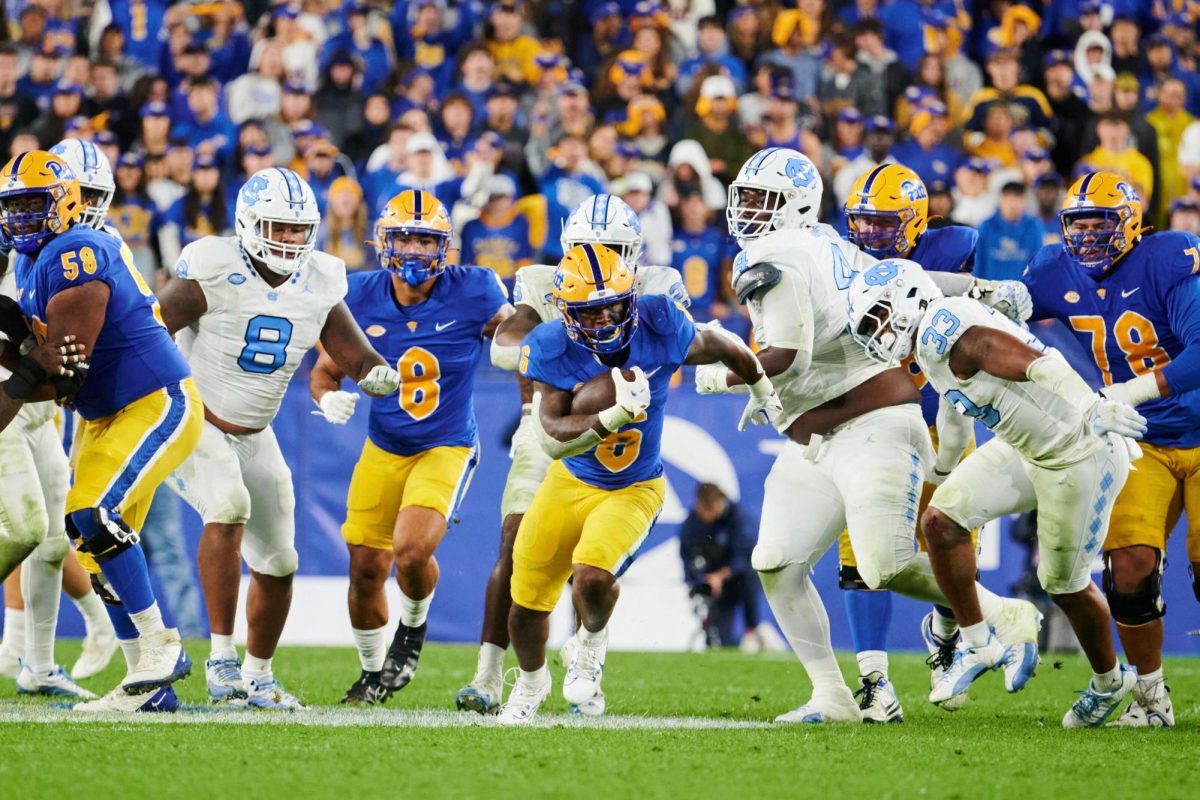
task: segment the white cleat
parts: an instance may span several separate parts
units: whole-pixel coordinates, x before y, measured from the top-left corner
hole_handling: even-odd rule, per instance
[[[177,697],[172,686],[162,687],[150,694],[129,695],[121,687],[117,686],[102,698],[88,702],[74,704],[72,711],[84,713],[169,713],[177,711],[179,705]]]
[[[1169,695],[1169,689],[1161,678],[1148,686],[1139,681],[1132,690],[1133,701],[1122,717],[1109,725],[1123,727],[1151,727],[1170,728],[1175,726],[1172,704]]]
[[[606,707],[606,700],[603,690],[598,690],[595,694],[582,704],[570,704],[568,711],[572,714],[589,717],[600,717],[605,713]]]
[[[956,647],[961,638],[957,631],[951,639],[943,639],[932,630],[934,612],[930,611],[923,619],[921,625],[921,635],[930,655],[926,662],[930,669],[930,689],[932,690],[944,672],[953,662]],[[964,693],[941,703],[940,707],[944,710],[952,712],[961,708],[967,701],[968,695]]]
[[[859,699],[859,707],[862,712],[862,722],[867,723],[902,723],[904,719],[902,709],[893,686],[884,674],[877,670],[866,676],[860,676],[861,688],[853,695]]]
[[[77,679],[86,679],[102,672],[107,666],[119,647],[114,630],[110,626],[91,633],[83,640],[82,652],[71,669],[71,674]]]
[[[978,647],[971,647],[964,641],[960,641],[951,664],[943,673],[931,691],[929,697],[930,702],[939,705],[960,696],[966,695],[971,684],[987,671],[1000,668],[1005,662],[1006,650],[993,634],[985,645]]]
[[[1020,691],[1034,675],[1039,660],[1038,637],[1043,616],[1031,602],[1023,600],[1011,599],[1005,601],[1005,610],[999,625],[992,626],[996,637],[1005,647],[1003,663],[1006,690],[1011,693]]]
[[[568,663],[563,685],[563,697],[570,705],[583,705],[599,692],[604,668],[608,637],[606,629],[598,642],[589,642],[581,638],[577,632],[571,660]]]
[[[455,698],[456,708],[461,711],[471,711],[483,715],[493,715],[499,712],[503,697],[503,683],[499,677],[476,675],[473,681],[457,693]]]
[[[546,680],[540,684],[528,684],[518,678],[509,695],[508,701],[501,708],[497,717],[497,724],[505,726],[516,726],[530,724],[537,715],[541,705],[550,693],[552,684],[548,674]]]
[[[778,724],[815,724],[838,723],[861,723],[863,719],[862,711],[847,687],[843,686],[832,692],[823,693],[820,697],[816,694],[806,703],[799,707],[776,717],[773,721]]]
[[[93,700],[98,697],[92,692],[78,685],[62,667],[56,665],[49,671],[36,673],[22,662],[21,670],[16,680],[19,695],[24,694],[74,698],[82,700]]]
[[[121,684],[125,691],[132,694],[146,693],[185,677],[191,673],[191,661],[183,649],[178,629],[170,628],[140,639],[140,656],[136,667],[127,674]]]
[[[1063,728],[1099,728],[1119,706],[1127,694],[1133,690],[1137,682],[1136,669],[1126,665],[1120,668],[1121,683],[1110,692],[1097,692],[1090,681],[1087,689],[1079,693],[1081,695],[1067,712],[1062,721]]]
[[[281,683],[268,674],[257,678],[249,678],[245,680],[247,695],[245,705],[250,708],[266,710],[295,711],[308,709],[300,700],[286,691]]]
[[[210,658],[205,661],[205,677],[210,703],[216,704],[221,703],[240,704],[247,699],[247,689],[242,677],[240,660],[236,656],[232,658]]]
[[[19,675],[21,671],[21,656],[9,645],[9,641],[5,640],[0,646],[0,677],[16,679]]]

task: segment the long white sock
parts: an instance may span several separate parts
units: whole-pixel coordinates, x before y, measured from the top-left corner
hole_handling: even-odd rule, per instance
[[[805,669],[813,685],[813,692],[836,690],[849,691],[837,663],[831,643],[828,616],[819,594],[806,569],[799,565],[790,565],[776,572],[760,574],[767,600],[786,638]]]
[[[140,655],[140,639],[117,639],[126,662],[127,670],[132,671],[136,668]]]
[[[1137,682],[1138,688],[1144,690],[1163,680],[1164,673],[1162,667],[1154,671],[1143,674],[1139,674]]]
[[[25,625],[25,609],[5,608],[4,613],[3,646],[10,652],[21,658],[25,657],[26,634]]]
[[[420,599],[409,598],[401,589],[399,615],[400,623],[408,627],[419,627],[425,623],[430,605],[434,595],[432,591],[427,597]]]
[[[72,602],[83,618],[85,623],[86,634],[89,636],[106,630],[110,632],[113,630],[111,621],[107,614],[102,600],[95,592],[89,591],[80,599],[72,598]]]
[[[581,625],[577,633],[577,637],[581,643],[590,644],[603,644],[607,642],[608,635],[607,626],[595,632],[589,631],[586,627]]]
[[[165,629],[160,610],[156,601],[142,611],[130,614],[130,617],[137,629],[140,637],[144,638],[161,632]]]
[[[251,655],[248,650],[243,665],[242,673],[246,677],[257,677],[271,674],[273,657],[267,658],[261,658]]]
[[[543,685],[550,680],[547,666],[544,663],[538,670],[532,671],[519,670],[519,675],[518,682],[522,683],[526,685],[539,686]]]
[[[1099,692],[1104,693],[1110,692],[1120,686],[1121,682],[1121,673],[1119,661],[1112,667],[1112,669],[1104,673],[1094,673],[1091,682],[1094,689]]]
[[[867,676],[874,672],[880,672],[886,678],[888,674],[888,655],[886,651],[876,650],[857,652],[857,659],[859,666],[859,672],[861,676]]]
[[[355,640],[363,670],[370,672],[377,672],[381,670],[386,657],[386,626],[371,630],[352,629],[352,633]]]
[[[994,627],[1002,621],[1004,612],[1005,599],[984,588],[981,584],[976,583],[976,588],[979,604],[985,620]]]
[[[237,652],[233,635],[210,633],[211,649],[211,659],[222,659],[237,658]]]
[[[475,681],[502,681],[504,660],[506,651],[495,644],[485,642],[481,644],[477,664]]]
[[[25,656],[31,669],[36,673],[48,672],[55,666],[54,653],[55,637],[62,591],[62,560],[51,562],[32,557],[24,562],[21,572],[20,581],[26,609],[25,614],[26,645]]]

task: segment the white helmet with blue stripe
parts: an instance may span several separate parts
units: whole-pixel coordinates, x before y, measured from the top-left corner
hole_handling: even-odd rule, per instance
[[[583,244],[601,244],[616,251],[627,265],[634,268],[638,261],[642,245],[641,225],[636,213],[621,198],[608,194],[599,194],[588,198],[571,213],[564,225],[560,240],[564,254],[574,247]]]
[[[71,168],[78,180],[84,205],[80,218],[82,223],[94,229],[100,229],[104,224],[107,212],[115,193],[115,183],[111,165],[106,155],[90,141],[68,138],[51,147],[49,152],[58,156]]]
[[[743,245],[771,232],[797,229],[816,225],[823,192],[823,181],[813,162],[799,151],[788,148],[771,147],[759,151],[744,164],[730,187],[726,212],[729,231]]]
[[[272,167],[257,172],[244,183],[238,194],[236,209],[236,232],[244,252],[278,274],[289,275],[301,269],[314,249],[320,217],[314,192],[310,185],[291,169]]]

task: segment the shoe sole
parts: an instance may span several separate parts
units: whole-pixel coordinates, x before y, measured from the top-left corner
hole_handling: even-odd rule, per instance
[[[192,663],[189,657],[183,652],[172,673],[161,679],[154,679],[126,684],[122,684],[122,688],[129,694],[143,694],[151,692],[156,689],[169,685],[190,675],[192,670]]]
[[[489,705],[485,695],[473,689],[462,689],[456,695],[455,701],[457,710],[477,713],[485,716],[499,714],[500,704]]]

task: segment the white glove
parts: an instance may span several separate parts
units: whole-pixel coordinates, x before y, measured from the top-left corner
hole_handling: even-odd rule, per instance
[[[935,486],[941,486],[949,476],[949,473],[944,474],[936,470],[936,468],[930,470],[926,476],[925,482]]]
[[[611,372],[616,390],[616,404],[630,414],[631,419],[635,419],[647,409],[651,401],[651,393],[647,377],[640,367],[635,366],[632,370],[635,378],[631,381],[625,380],[620,369],[614,367]]]
[[[377,365],[371,369],[363,379],[359,381],[358,385],[366,394],[379,397],[388,395],[396,391],[400,383],[398,373],[393,369],[385,365]]]
[[[758,381],[750,386],[750,398],[744,410],[738,425],[738,431],[744,431],[749,424],[759,425],[772,424],[783,414],[783,407],[769,378],[764,374]]]
[[[1023,323],[1032,316],[1033,306],[1031,296],[1025,284],[1019,281],[1010,280],[996,281],[975,278],[975,283],[969,294],[969,296],[998,311],[1018,323]]]
[[[1096,403],[1092,405],[1088,414],[1088,420],[1094,432],[1101,436],[1111,433],[1139,440],[1147,430],[1147,420],[1131,406],[1098,396]]]
[[[321,412],[313,412],[322,416],[329,422],[336,425],[345,425],[353,415],[359,398],[357,393],[342,391],[330,391],[323,395],[318,403]]]
[[[730,391],[727,379],[729,369],[720,363],[698,365],[695,370],[695,383],[698,394],[703,395],[726,393]]]

